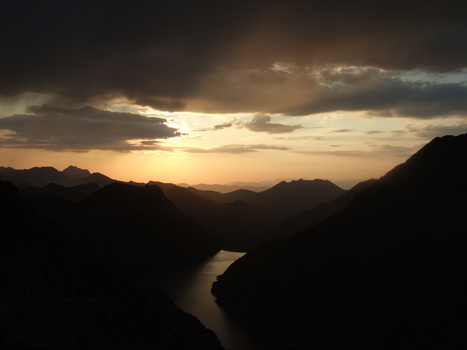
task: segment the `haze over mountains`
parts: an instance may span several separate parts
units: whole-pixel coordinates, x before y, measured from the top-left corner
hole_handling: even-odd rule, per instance
[[[230,266],[214,285],[213,290],[220,304],[243,321],[252,331],[284,349],[461,349],[467,347],[467,303],[465,297],[467,282],[467,258],[465,251],[467,244],[467,135],[436,138],[408,160],[356,194],[348,206],[330,217],[296,235],[267,243],[253,250]]]

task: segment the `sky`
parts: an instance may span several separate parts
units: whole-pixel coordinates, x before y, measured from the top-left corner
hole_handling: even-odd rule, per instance
[[[258,1],[180,1],[135,0],[131,1],[16,1],[5,2],[0,16],[0,165],[22,169],[37,166],[53,166],[61,170],[71,164],[122,180],[196,183],[221,183],[278,179],[324,178],[346,187],[358,181],[379,177],[406,159],[434,137],[467,133],[467,22],[459,0],[433,3],[415,1]]]

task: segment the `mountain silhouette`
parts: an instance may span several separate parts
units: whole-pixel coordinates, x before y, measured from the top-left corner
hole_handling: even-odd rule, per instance
[[[269,189],[258,193],[247,202],[255,209],[263,213],[269,218],[271,218],[271,223],[275,223],[285,218],[311,208],[317,204],[330,201],[345,193],[345,191],[328,180],[314,179],[316,180],[304,180],[300,179],[289,182],[283,181]]]
[[[255,192],[248,190],[238,190],[227,193],[220,193],[213,191],[204,191],[193,188],[188,188],[188,190],[202,197],[207,198],[222,203],[229,203],[240,200],[246,203],[267,221],[268,226],[272,226],[282,220],[292,215],[296,215],[321,203],[327,202],[336,198],[347,192],[329,181],[317,179],[313,180],[304,180],[300,179],[289,182],[283,181],[265,191]]]
[[[66,187],[52,183],[40,188],[34,187],[28,187],[21,190],[20,192],[22,196],[30,198],[35,198],[49,196],[55,196],[66,199],[72,201],[77,201],[82,200],[88,197],[101,188],[97,183],[89,183],[72,187]]]
[[[300,213],[286,218],[280,222],[271,229],[258,236],[260,241],[261,242],[273,239],[292,235],[304,230],[335,214],[349,205],[356,194],[360,192],[367,187],[374,183],[376,180],[372,179],[359,183],[343,194],[335,199],[328,202],[318,204],[311,208]]]
[[[88,171],[89,170],[79,168],[75,166],[71,165],[70,166],[63,170],[62,172],[70,178],[73,179],[82,179],[92,174]]]
[[[269,242],[248,253],[229,267],[213,286],[213,292],[221,305],[240,319],[254,332],[285,349],[462,349],[467,347],[467,302],[464,289],[467,284],[467,234],[467,134],[456,137],[447,136],[433,140],[410,158],[356,195],[347,207],[316,225],[294,236]]]
[[[42,187],[52,183],[59,184],[65,186],[71,186],[73,181],[66,175],[52,167],[35,167],[30,169],[18,170],[11,168],[0,167],[0,179],[7,181],[11,181],[16,187],[22,188],[34,186],[35,187]]]
[[[43,219],[28,206],[19,195],[18,189],[8,182],[0,181],[0,349],[19,349],[37,350],[44,349],[56,350],[63,349],[176,349],[219,350],[223,349],[213,332],[208,330],[194,317],[185,313],[176,307],[162,291],[145,288],[123,279],[97,264],[83,264],[81,257],[77,256],[52,222]]]
[[[244,202],[239,200],[227,203],[214,201],[198,195],[199,191],[170,184],[151,182],[160,186],[167,197],[178,209],[196,221],[215,235],[219,241],[222,249],[226,250],[241,251],[245,251],[253,247],[253,244],[257,242],[257,235],[265,225],[265,219]],[[213,192],[219,195],[221,193]]]
[[[221,203],[230,203],[238,200],[243,201],[247,203],[251,202],[258,193],[247,189],[241,189],[235,190],[231,192],[226,193],[222,193],[211,190],[202,190],[192,187],[188,187],[187,190],[201,197],[205,198]]]
[[[53,183],[67,187],[71,187],[83,184],[95,183],[102,187],[116,181],[108,177],[99,173],[90,174],[88,170],[78,168],[73,166],[70,166],[62,172],[52,167],[34,167],[30,169],[19,170],[7,167],[0,167],[0,180],[9,181],[19,188],[22,189],[29,187],[36,187],[40,188]]]
[[[53,220],[66,234],[78,252],[96,259],[114,270],[152,269],[156,271],[171,268],[208,257],[219,250],[218,241],[205,229],[192,219],[180,212],[164,195],[158,186],[135,186],[115,182],[100,189],[84,200],[73,203],[60,198],[46,197],[30,199],[29,203],[44,217]]]

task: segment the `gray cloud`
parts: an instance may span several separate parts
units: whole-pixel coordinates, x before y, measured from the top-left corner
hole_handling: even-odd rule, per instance
[[[259,150],[281,150],[285,151],[290,149],[287,147],[270,145],[258,144],[253,145],[226,145],[212,148],[208,149],[189,147],[191,148],[183,148],[182,151],[189,153],[222,153],[239,154],[255,152]]]
[[[93,149],[111,150],[123,152],[140,149],[162,149],[155,139],[163,139],[180,135],[178,131],[164,124],[166,120],[162,118],[154,118],[132,113],[120,113],[97,109],[89,106],[76,109],[72,109],[49,105],[27,107],[30,114],[19,114],[0,119],[0,130],[4,130],[4,136],[0,138],[0,145],[6,147],[29,148],[37,148],[60,151],[65,150],[85,151]],[[143,142],[128,143],[129,140],[143,140]]]
[[[235,122],[236,121],[231,121],[233,122],[222,123],[224,124],[215,125],[214,128],[215,130],[219,130],[229,128],[233,126]]]
[[[330,64],[374,67],[397,71],[418,69],[435,72],[454,71],[465,67],[467,60],[467,24],[461,1],[446,1],[429,4],[413,0],[384,2],[366,1],[287,1],[283,0],[217,1],[159,1],[141,0],[135,4],[120,0],[81,1],[79,6],[71,2],[24,0],[4,3],[0,15],[2,30],[0,44],[6,55],[0,55],[0,94],[10,96],[30,92],[55,94],[58,102],[69,100],[90,103],[96,98],[124,96],[140,104],[164,110],[187,110],[205,112],[249,112],[309,114],[335,110],[373,110],[381,114],[412,116],[422,118],[437,115],[465,114],[465,105],[461,103],[461,96],[465,96],[465,87],[451,85],[426,87],[386,79],[378,84],[374,79],[381,72],[369,69],[358,74],[347,69],[339,73],[324,70],[319,79],[310,79],[305,68]],[[271,69],[277,61],[300,67],[301,71],[287,68]]]
[[[272,117],[266,114],[259,113],[255,114],[249,122],[243,122],[235,118],[232,121],[217,125],[214,126],[214,130],[219,130],[233,127],[240,128],[245,128],[251,131],[256,132],[265,132],[271,134],[279,134],[290,133],[298,129],[303,128],[301,125],[289,125],[277,123],[271,123]]]
[[[251,121],[244,124],[244,127],[251,131],[258,132],[265,132],[271,134],[276,134],[289,133],[301,128],[301,125],[287,125],[276,123],[271,123],[272,119],[270,115],[262,114],[256,114]]]
[[[387,145],[382,145],[368,144],[369,149],[368,151],[352,150],[333,150],[341,146],[332,144],[330,149],[322,150],[300,151],[298,153],[317,155],[329,155],[343,157],[372,157],[384,155],[384,156],[391,155],[402,158],[407,158],[421,147],[406,147]]]
[[[333,133],[346,133],[351,132],[354,130],[352,129],[337,129],[335,130],[330,131]]]
[[[456,136],[462,134],[467,133],[467,123],[460,123],[455,125],[448,125],[432,124],[419,126],[412,124],[407,125],[406,129],[410,132],[414,134],[418,137],[426,139],[431,139],[442,136],[447,135],[454,135]]]
[[[398,78],[390,77],[384,74],[374,76],[363,84],[354,85],[342,84],[325,87],[315,87],[312,101],[290,108],[286,107],[280,112],[295,115],[302,115],[336,111],[370,111],[370,116],[395,117],[408,117],[425,119],[429,118],[455,116],[467,116],[467,86],[462,84],[441,84],[404,81]]]

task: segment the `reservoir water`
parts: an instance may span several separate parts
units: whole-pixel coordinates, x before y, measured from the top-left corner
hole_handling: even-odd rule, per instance
[[[170,273],[158,279],[157,285],[166,292],[179,308],[197,317],[206,327],[211,329],[216,333],[222,344],[226,349],[235,350],[266,350],[266,348],[246,331],[240,323],[233,319],[221,308],[215,303],[215,298],[210,292],[212,283],[216,280],[216,277],[224,272],[232,262],[241,257],[245,253],[240,253],[224,251],[220,251],[216,255],[200,264]]]

